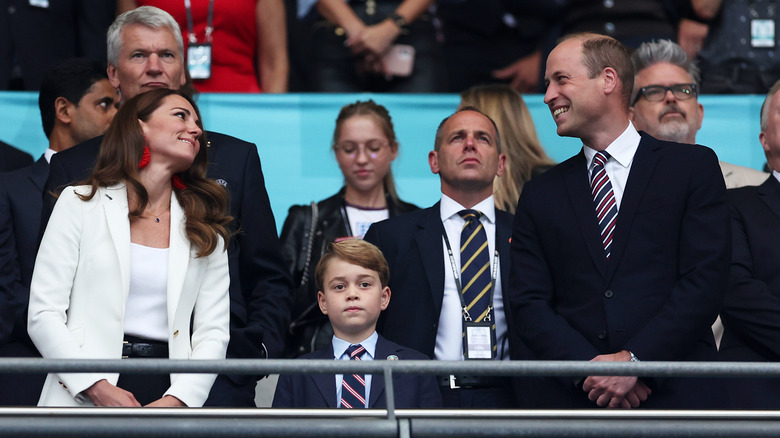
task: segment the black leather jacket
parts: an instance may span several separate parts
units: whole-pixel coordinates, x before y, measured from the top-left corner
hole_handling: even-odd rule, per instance
[[[330,341],[332,333],[326,316],[322,315],[317,305],[317,290],[314,278],[314,268],[326,249],[328,243],[349,235],[344,196],[345,189],[343,187],[337,194],[318,203],[318,216],[312,243],[311,259],[309,263],[307,283],[301,288],[301,282],[306,262],[307,248],[311,225],[312,209],[310,205],[295,205],[290,208],[281,233],[282,256],[293,277],[295,292],[291,324],[286,347],[286,356],[293,357],[313,351],[325,345]],[[395,202],[388,196],[387,203],[390,217],[420,209],[419,207],[402,201]]]

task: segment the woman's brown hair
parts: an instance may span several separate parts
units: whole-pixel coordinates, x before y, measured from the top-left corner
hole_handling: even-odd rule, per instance
[[[353,117],[360,116],[368,116],[373,118],[386,137],[392,150],[398,150],[399,145],[397,141],[391,117],[387,109],[383,106],[370,99],[366,101],[357,101],[342,107],[336,120],[336,126],[334,131],[332,147],[335,148],[341,133],[342,126],[345,121]],[[391,168],[383,179],[383,185],[385,192],[391,199],[395,203],[400,202],[395,186]]]
[[[137,202],[131,206],[128,216],[132,220],[141,216],[148,205],[148,193],[139,179],[138,165],[145,146],[145,140],[139,120],[146,122],[166,97],[173,95],[181,96],[191,104],[200,123],[200,114],[197,105],[185,94],[175,90],[161,88],[142,93],[126,101],[120,108],[104,136],[98,156],[97,163],[92,173],[82,184],[91,186],[91,193],[84,195],[79,195],[83,201],[91,200],[97,192],[98,187],[104,187],[124,183],[137,198]],[[227,211],[228,195],[223,187],[205,176],[208,168],[205,130],[199,140],[201,146],[191,166],[187,170],[177,174],[186,187],[182,189],[173,185],[173,191],[185,214],[186,220],[186,232],[190,242],[199,248],[198,257],[207,256],[216,249],[219,235],[224,239],[226,248],[231,234],[227,227],[232,220]]]

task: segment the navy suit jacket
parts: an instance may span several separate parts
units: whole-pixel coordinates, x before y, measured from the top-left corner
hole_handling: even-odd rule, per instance
[[[775,362],[780,361],[780,270],[777,265],[780,258],[780,184],[774,176],[770,176],[762,185],[729,190],[729,198],[731,202],[733,246],[730,287],[725,297],[721,311],[724,330],[719,352],[721,359],[726,361]],[[735,408],[744,409],[780,409],[780,382],[776,379],[750,379],[738,378],[725,381]]]
[[[444,259],[442,237],[444,230],[440,213],[440,203],[431,207],[402,215],[374,224],[370,227],[364,238],[382,251],[389,265],[391,277],[389,284],[392,292],[392,298],[388,307],[379,317],[377,331],[388,339],[434,358],[436,339],[444,292],[445,269],[449,269],[449,262]],[[502,287],[504,303],[508,303],[509,239],[511,231],[512,215],[496,209],[496,243],[500,258]],[[512,315],[506,314],[509,328],[509,350],[512,357],[520,346],[512,336]]]
[[[273,408],[337,408],[335,378],[333,374],[302,374],[284,375],[279,377],[273,402]],[[393,377],[395,406],[402,409],[431,408],[440,408],[442,404],[441,396],[435,377],[429,374],[421,375],[395,373]],[[429,358],[418,352],[398,345],[379,336],[376,346],[375,360],[383,360],[393,354],[400,360],[424,360]],[[387,408],[385,392],[384,374],[373,374],[369,395],[369,408]],[[334,360],[333,344],[329,346],[303,356],[299,359],[319,359]]]
[[[258,358],[263,356],[261,343],[265,345],[270,357],[278,357],[283,349],[284,337],[289,324],[292,286],[288,271],[280,255],[280,245],[257,151],[256,145],[223,134],[207,132],[209,165],[208,176],[227,188],[230,196],[231,231],[239,231],[231,240],[228,251],[229,258],[231,311],[230,320],[231,337],[227,352],[227,358]],[[51,162],[47,191],[60,190],[66,185],[87,178],[95,164],[102,136],[88,141],[55,155]],[[52,201],[44,202],[44,217],[41,222],[44,227],[51,212]],[[236,382],[243,382],[253,376],[230,376]]]
[[[47,178],[49,165],[43,156],[34,165],[0,175],[0,335],[0,345],[12,340],[25,342],[35,351],[26,331],[27,319],[27,306],[29,299],[29,288],[37,250],[38,236],[41,213],[43,188]]]
[[[610,260],[606,259],[596,218],[583,151],[524,185],[516,213],[511,245],[510,304],[517,331],[533,354],[522,359],[566,360],[589,360],[601,354],[610,354],[626,349],[645,361],[716,360],[716,350],[710,326],[715,319],[727,284],[730,255],[730,226],[725,188],[715,153],[706,147],[663,142],[642,133],[623,195],[615,229]],[[722,407],[723,398],[711,380],[675,378],[664,381],[643,378],[654,391],[644,406],[650,408],[695,408]],[[592,408],[596,405],[567,377],[539,382],[535,406],[550,408]]]
[[[32,165],[12,172],[0,174],[0,357],[41,357],[27,333],[27,313],[30,283],[37,250],[39,225],[41,214],[43,188],[46,180],[49,166],[46,159],[42,157]],[[10,374],[0,376],[0,387],[4,388],[0,397],[0,405],[36,405],[46,376],[46,374]]]
[[[6,172],[22,168],[33,164],[33,159],[31,155],[1,141],[0,142],[0,172]]]

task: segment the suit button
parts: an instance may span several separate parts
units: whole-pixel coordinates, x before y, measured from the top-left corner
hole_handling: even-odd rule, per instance
[[[607,290],[604,294],[605,297],[607,298],[611,298],[613,295],[613,291],[611,290]]]
[[[12,5],[8,7],[8,13],[12,15],[15,14],[16,10],[15,6]]]
[[[598,338],[603,340],[604,339],[608,336],[607,335],[606,331],[601,331],[598,336]]]

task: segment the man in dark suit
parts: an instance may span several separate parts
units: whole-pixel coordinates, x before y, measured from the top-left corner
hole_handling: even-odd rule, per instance
[[[511,215],[494,208],[492,189],[494,177],[503,175],[505,156],[501,153],[498,132],[492,120],[474,108],[466,107],[444,120],[437,130],[434,148],[429,154],[429,164],[432,172],[440,175],[442,199],[432,207],[403,215],[372,225],[364,238],[381,249],[390,266],[393,299],[388,308],[380,317],[377,331],[388,339],[440,360],[464,360],[467,354],[473,359],[479,346],[473,343],[464,349],[463,334],[472,323],[491,321],[489,331],[483,332],[489,340],[487,359],[507,360],[519,345],[509,338],[510,316],[505,314],[511,222]],[[461,266],[467,266],[466,260],[460,264],[462,231],[468,221],[460,215],[465,210],[480,211],[479,225],[485,232],[487,258],[483,269],[489,276],[489,283],[482,295],[489,305],[486,318],[462,311],[469,281],[464,274],[461,282]],[[446,376],[439,379],[444,407],[507,408],[515,405],[509,379],[489,376],[474,377]],[[448,248],[452,248],[453,256],[448,256]]]
[[[728,191],[731,203],[733,247],[730,283],[721,310],[724,331],[719,352],[721,359],[729,361],[780,362],[780,271],[776,265],[780,254],[780,173],[776,170],[780,168],[780,80],[771,88],[761,109],[761,132],[759,137],[770,167],[774,169],[771,176],[760,186],[735,189]],[[780,382],[776,379],[749,379],[739,378],[725,381],[735,409],[780,409]]]
[[[44,77],[39,95],[39,105],[44,131],[50,144],[44,155],[31,166],[0,176],[0,350],[0,357],[40,357],[27,334],[27,308],[31,278],[36,255],[44,185],[48,176],[49,161],[54,154],[105,132],[117,111],[118,95],[108,80],[104,64],[82,58],[74,58],[58,64]],[[37,405],[45,375],[0,375],[0,387],[4,388],[0,398],[0,405]]]
[[[618,41],[602,35],[577,34],[564,38],[548,57],[545,74],[546,100],[560,135],[582,139],[583,151],[526,184],[519,199],[511,242],[510,306],[518,333],[533,354],[522,359],[616,361],[714,361],[716,350],[710,326],[715,320],[726,284],[730,251],[729,217],[724,184],[714,152],[704,147],[659,141],[635,129],[627,117],[634,74],[628,52]],[[670,378],[664,380],[633,376],[587,376],[536,380],[534,407],[551,408],[637,407],[694,409],[722,406],[721,388],[710,379]]]
[[[0,173],[19,169],[28,166],[33,163],[33,159],[31,155],[16,148],[4,142],[0,141]]]
[[[289,323],[291,282],[287,268],[283,265],[275,222],[266,190],[256,145],[220,133],[203,132],[208,142],[209,167],[208,176],[227,188],[230,195],[231,230],[239,232],[230,242],[228,251],[230,272],[231,320],[231,337],[227,352],[227,358],[253,358],[278,357],[283,349],[284,335]],[[164,11],[151,7],[141,7],[119,15],[108,30],[108,74],[113,86],[120,91],[122,101],[155,87],[182,88],[186,83],[182,36],[176,21]],[[65,185],[86,178],[94,165],[101,139],[93,139],[69,150],[67,154],[57,155],[52,162],[47,189],[60,189]],[[213,386],[206,406],[254,407],[256,376],[239,375],[231,376],[220,375]],[[44,222],[49,218],[45,207]]]
[[[576,34],[563,39],[547,58],[545,102],[550,108],[559,135],[581,138],[584,146],[581,152],[526,184],[518,204],[512,236],[512,268],[510,276],[510,304],[519,334],[533,354],[526,359],[614,361],[714,360],[716,351],[710,325],[715,320],[727,280],[730,234],[725,188],[714,151],[704,147],[659,141],[635,129],[627,117],[634,74],[628,52],[618,41],[602,35]],[[718,386],[706,379],[669,378],[664,380],[626,376],[585,376],[536,381],[534,406],[544,408],[635,407],[692,409],[723,406]]]

